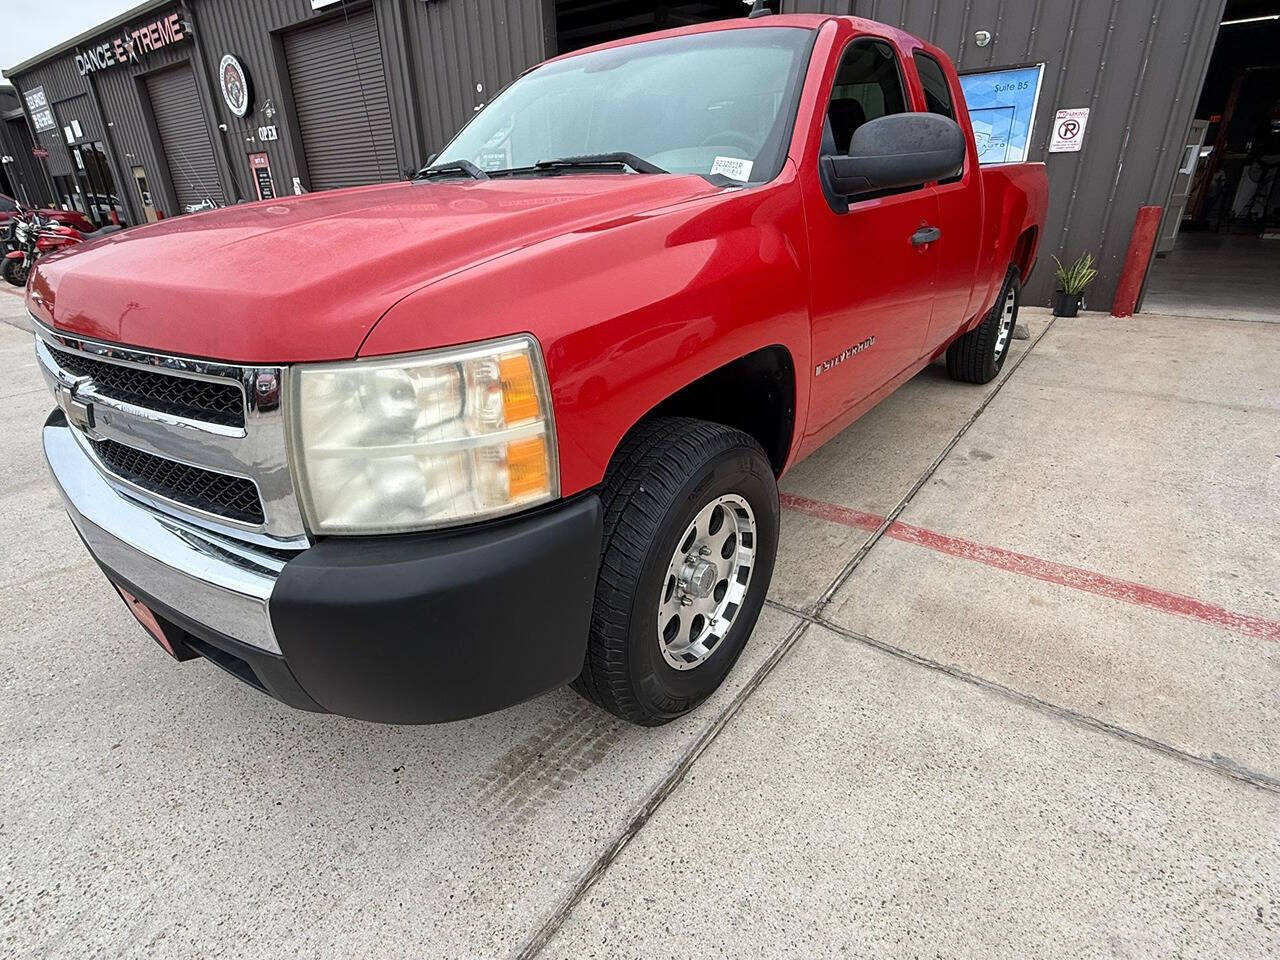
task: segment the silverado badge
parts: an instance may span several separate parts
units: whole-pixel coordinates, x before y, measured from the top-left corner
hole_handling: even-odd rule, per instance
[[[820,363],[815,366],[815,378],[837,366],[853,356],[870,348],[875,342],[875,336],[871,336],[846,349],[836,356]]]

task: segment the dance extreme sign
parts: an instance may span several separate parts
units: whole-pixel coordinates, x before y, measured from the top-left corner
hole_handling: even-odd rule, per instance
[[[75,61],[81,76],[97,71],[140,60],[143,53],[155,51],[171,46],[186,40],[189,35],[177,11],[130,29],[126,28],[123,34],[76,54]]]

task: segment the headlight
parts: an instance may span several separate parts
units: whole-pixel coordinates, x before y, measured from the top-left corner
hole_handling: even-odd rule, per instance
[[[409,356],[334,364],[301,364],[291,371],[290,421],[293,458],[303,508],[312,532],[323,534],[373,534],[428,529],[508,513],[559,497],[558,466],[551,401],[540,350],[533,337],[523,336]]]

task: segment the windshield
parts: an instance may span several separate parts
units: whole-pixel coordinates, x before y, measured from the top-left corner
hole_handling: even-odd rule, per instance
[[[466,160],[487,172],[531,167],[544,161],[603,154],[630,153],[667,172],[725,177],[738,182],[770,181],[781,168],[811,35],[806,29],[778,27],[728,30],[660,39],[584,54],[539,67],[517,80],[471,121],[434,161],[432,167]]]

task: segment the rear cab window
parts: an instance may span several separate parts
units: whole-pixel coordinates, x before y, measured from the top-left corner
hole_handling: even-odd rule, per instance
[[[915,51],[914,60],[924,93],[926,107],[929,112],[941,115],[956,120],[951,93],[942,67],[933,57],[920,51]]]
[[[932,56],[917,49],[912,56],[923,92],[927,111],[953,120],[957,120],[952,92],[947,80],[946,74],[940,63]],[[964,172],[962,168],[961,173],[942,181],[944,184],[957,182],[963,178]],[[966,167],[969,160],[966,155]]]

